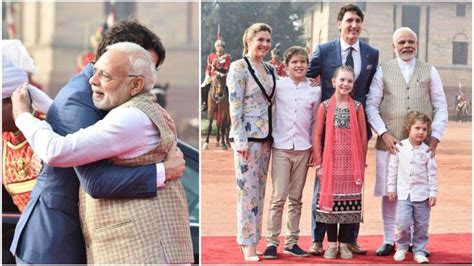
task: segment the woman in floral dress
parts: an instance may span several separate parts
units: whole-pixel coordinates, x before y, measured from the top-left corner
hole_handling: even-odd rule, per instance
[[[237,240],[246,261],[258,261],[259,258],[256,253],[256,247],[261,236],[262,226],[262,217],[265,189],[271,149],[271,108],[275,82],[274,68],[263,62],[263,58],[271,48],[271,27],[263,23],[255,23],[246,30],[243,36],[243,58],[232,62],[227,79],[227,85],[229,89],[229,97],[231,121],[230,137],[233,142],[235,173],[236,173],[238,195],[237,206]]]

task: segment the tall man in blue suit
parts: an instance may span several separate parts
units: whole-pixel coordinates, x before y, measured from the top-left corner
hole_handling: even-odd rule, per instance
[[[332,85],[331,79],[336,68],[342,65],[350,65],[354,70],[356,78],[354,85],[354,94],[353,98],[363,104],[365,109],[366,97],[369,91],[370,85],[378,64],[379,53],[377,49],[359,41],[359,36],[361,32],[364,15],[358,7],[351,4],[341,7],[337,17],[337,26],[340,31],[340,38],[336,40],[315,47],[306,76],[310,78],[320,77],[322,92],[322,97],[321,102],[330,98],[334,92]],[[312,218],[312,239],[313,243],[309,250],[311,254],[320,255],[323,253],[322,241],[325,233],[325,227],[316,222],[316,203],[319,190],[319,179],[316,177],[313,195]],[[352,253],[357,254],[365,254],[368,253],[357,244],[357,238],[359,230],[359,222],[353,227],[353,240],[349,247]],[[372,134],[370,127],[367,122],[367,134],[369,140]]]
[[[111,165],[108,160],[104,160],[72,168],[57,168],[46,165],[39,176],[28,203],[17,225],[14,238],[10,250],[16,257],[18,263],[49,264],[57,263],[66,264],[87,263],[85,245],[80,224],[78,211],[78,194],[80,184],[93,198],[144,198],[156,196],[157,187],[161,186],[166,179],[173,179],[181,176],[184,170],[184,162],[181,152],[177,151],[169,155],[163,163],[136,167],[123,167]],[[59,135],[64,135],[74,132],[91,125],[102,119],[107,113],[96,108],[92,101],[92,91],[88,80],[94,75],[90,63],[82,72],[74,76],[66,86],[59,92],[47,114],[47,121]],[[124,41],[134,42],[140,45],[151,53],[157,68],[165,60],[165,52],[160,40],[157,36],[148,29],[135,21],[123,21],[114,25],[105,35],[99,47],[97,58],[105,52],[105,47],[114,43]]]

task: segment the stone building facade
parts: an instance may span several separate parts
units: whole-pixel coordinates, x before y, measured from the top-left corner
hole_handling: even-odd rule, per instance
[[[408,2],[376,2],[354,1],[352,3],[358,5],[363,11],[365,15],[361,37],[362,41],[367,42],[380,51],[380,62],[390,60],[395,57],[392,46],[392,35],[395,29],[404,26],[412,28],[418,34],[418,58],[434,65],[438,70],[442,79],[447,98],[450,115],[455,113],[455,99],[460,85],[468,99],[472,99],[472,2],[431,3],[425,2],[412,3]],[[348,3],[342,2],[317,2],[307,7],[302,23],[305,30],[305,37],[308,47],[312,50],[317,44],[321,44],[334,39],[339,38],[340,34],[336,24],[337,20],[337,15],[339,8]]]

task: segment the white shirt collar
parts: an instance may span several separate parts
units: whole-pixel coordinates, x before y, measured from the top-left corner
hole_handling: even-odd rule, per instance
[[[427,150],[428,146],[423,142],[418,146],[413,146],[409,140],[408,138],[401,141],[401,143],[405,146],[411,150],[414,149],[420,150],[421,148],[423,151]]]
[[[284,80],[282,81],[288,82],[294,85],[294,81],[288,76],[285,77],[281,79]],[[306,78],[300,82],[298,83],[301,84],[309,83],[309,82],[308,78]]]
[[[342,51],[346,51],[351,45],[357,53],[358,52],[360,51],[360,46],[359,39],[352,45],[347,44],[342,38],[340,38],[341,50]]]
[[[397,56],[398,63],[400,67],[405,67],[403,66],[410,67],[414,67],[416,63],[416,57],[415,57],[412,59],[408,61],[405,61],[401,59],[398,57]]]

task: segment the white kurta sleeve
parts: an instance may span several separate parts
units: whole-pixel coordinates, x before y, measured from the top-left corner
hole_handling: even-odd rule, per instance
[[[18,128],[22,131],[32,148],[40,157],[44,161],[52,166],[59,167],[69,167],[81,165],[122,154],[135,149],[139,146],[143,146],[146,138],[144,127],[151,122],[145,114],[137,109],[133,108],[116,108],[109,112],[104,119],[91,126],[71,134],[65,136],[61,136],[53,131],[50,125],[45,121],[40,120],[27,113],[21,114],[15,122]]]
[[[439,74],[436,68],[432,67],[431,72],[430,94],[433,111],[432,132],[432,136],[440,140],[441,140],[448,123],[448,113],[446,97],[444,91],[441,79]]]
[[[398,154],[394,155],[390,155],[390,156],[388,168],[387,187],[387,192],[397,192],[397,183],[398,173],[399,161]]]
[[[366,112],[368,121],[371,126],[376,132],[379,136],[387,131],[385,124],[380,114],[380,105],[383,98],[384,85],[383,82],[383,74],[382,67],[378,66],[375,74],[372,81],[367,98],[366,105]]]

